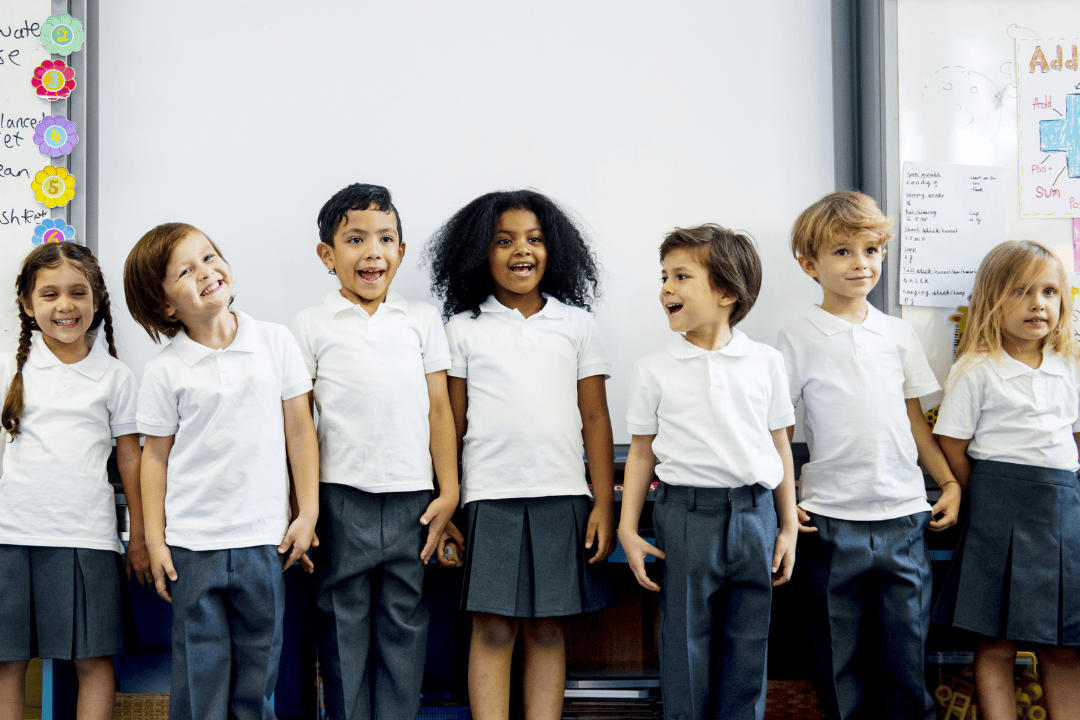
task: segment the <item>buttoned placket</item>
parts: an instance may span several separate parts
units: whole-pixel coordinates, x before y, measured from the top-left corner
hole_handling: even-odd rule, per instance
[[[68,393],[72,384],[73,370],[65,364],[60,365],[60,378],[55,387],[55,395],[59,397]]]
[[[1046,409],[1050,392],[1050,378],[1048,374],[1040,370],[1036,369],[1031,375],[1031,382],[1034,407],[1038,410],[1042,410]]]

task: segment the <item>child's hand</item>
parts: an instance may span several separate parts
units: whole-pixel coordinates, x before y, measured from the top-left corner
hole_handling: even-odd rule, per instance
[[[594,504],[588,520],[585,548],[590,550],[596,543],[596,551],[593,557],[588,560],[588,564],[594,564],[602,561],[609,557],[616,547],[616,537],[613,513],[611,507],[603,507],[599,504]]]
[[[628,559],[628,563],[638,582],[643,588],[656,592],[660,592],[660,586],[651,580],[646,573],[644,559],[646,555],[651,555],[661,560],[665,558],[665,553],[641,538],[636,530],[626,530],[620,527],[618,536]]]
[[[458,497],[456,493],[451,493],[446,495],[441,495],[430,503],[420,519],[420,523],[428,527],[428,533],[427,540],[422,550],[420,558],[426,564],[437,548],[439,551],[439,561],[442,561],[442,539],[443,532],[458,505]]]
[[[283,566],[283,572],[295,563],[300,562],[303,569],[309,573],[313,572],[314,566],[309,557],[305,563],[301,559],[306,557],[304,553],[313,545],[315,521],[301,516],[292,521],[283,540],[277,549],[278,555],[288,555]]]
[[[809,524],[812,520],[809,514],[800,507],[796,506],[797,515],[799,522],[798,532],[805,533],[817,532],[817,528],[814,526]]]
[[[312,574],[314,571],[315,567],[312,559],[306,552],[300,558],[298,562],[305,573]],[[320,543],[316,533],[313,532],[311,543],[308,549],[318,547]]]
[[[939,532],[953,525],[957,522],[961,498],[961,492],[960,485],[956,482],[948,482],[942,490],[942,495],[932,508],[932,518],[928,528],[933,531]],[[941,517],[937,518],[940,513]]]
[[[799,530],[781,531],[777,535],[771,569],[772,573],[772,586],[776,587],[785,583],[790,580],[795,562],[795,555],[798,532],[803,530],[803,526],[800,521]],[[800,508],[799,513],[804,513]]]
[[[125,554],[125,567],[126,577],[130,580],[133,571],[141,587],[154,584],[154,577],[152,572],[149,552],[143,535],[139,534],[130,538]]]
[[[177,581],[178,576],[173,565],[170,548],[164,543],[148,545],[148,550],[151,570],[158,595],[171,604],[172,598],[168,588],[167,581]]]
[[[463,550],[465,543],[463,535],[451,520],[445,526],[438,539],[436,547],[437,551],[436,557],[438,564],[444,567],[458,567],[462,564]],[[457,563],[453,557],[446,554],[446,548],[448,544],[455,547]]]

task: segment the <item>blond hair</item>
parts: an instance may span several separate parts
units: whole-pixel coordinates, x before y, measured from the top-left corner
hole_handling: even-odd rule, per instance
[[[1016,291],[1024,291],[1031,287],[1048,267],[1056,273],[1060,291],[1061,305],[1058,323],[1042,341],[1060,355],[1073,359],[1080,359],[1080,349],[1075,338],[1072,320],[1072,292],[1066,280],[1064,267],[1056,255],[1038,242],[1022,240],[1001,243],[987,253],[979,267],[970,301],[966,327],[957,349],[957,362],[969,355],[982,353],[997,357],[1002,351],[1002,320],[1006,306],[1015,296]]]
[[[811,205],[801,213],[793,225],[790,242],[793,255],[797,259],[803,255],[817,259],[820,252],[847,241],[855,235],[867,235],[873,238],[879,247],[885,246],[892,237],[892,221],[883,215],[875,201],[863,193],[851,191],[840,191],[827,195]]]

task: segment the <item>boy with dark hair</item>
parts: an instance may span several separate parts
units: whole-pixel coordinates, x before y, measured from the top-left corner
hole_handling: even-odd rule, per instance
[[[750,312],[761,286],[761,262],[749,238],[713,224],[671,232],[660,247],[663,283],[659,297],[671,329],[681,334],[666,346],[643,357],[634,366],[627,419],[632,441],[626,465],[619,537],[639,584],[660,593],[660,659],[665,718],[696,719],[710,717],[762,719],[765,707],[767,646],[773,586],[787,582],[792,572],[797,532],[792,458],[786,429],[795,422],[781,356],[774,349],[752,341],[733,326]],[[657,548],[640,537],[637,526],[654,470],[660,480],[653,514]],[[646,553],[663,560],[659,586],[646,576],[644,562]]]

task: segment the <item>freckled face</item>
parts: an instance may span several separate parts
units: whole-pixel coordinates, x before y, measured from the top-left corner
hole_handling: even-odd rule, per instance
[[[547,253],[544,236],[538,219],[532,211],[521,209],[513,209],[504,212],[500,218],[489,251],[489,266],[496,288],[496,299],[509,307],[512,303],[509,299],[533,296],[540,297],[539,285],[546,268]]]

